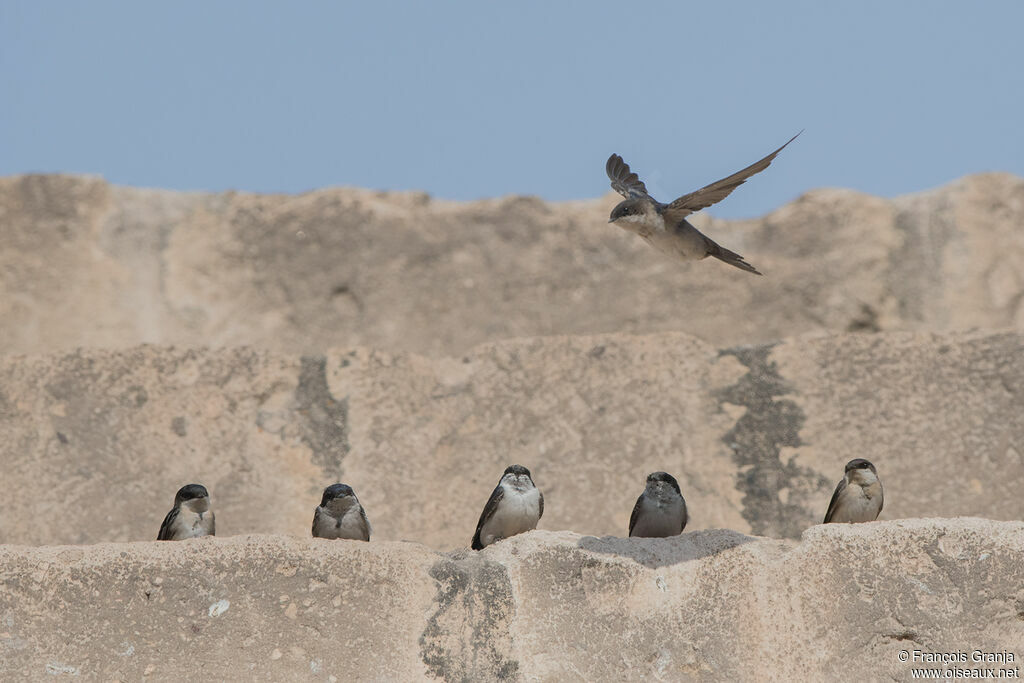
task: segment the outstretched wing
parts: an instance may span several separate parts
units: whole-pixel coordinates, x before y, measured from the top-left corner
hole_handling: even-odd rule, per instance
[[[692,213],[712,205],[724,199],[735,189],[749,178],[767,168],[778,154],[801,133],[798,133],[786,143],[770,154],[740,171],[688,194],[681,196],[669,204],[664,211],[666,221],[677,222]]]
[[[159,531],[157,540],[173,540],[171,528],[179,513],[180,508],[176,506],[168,512],[163,521]]]
[[[643,495],[641,494],[638,498],[632,511],[629,523],[629,536],[632,536],[632,533],[640,513],[642,505]]]
[[[636,173],[632,172],[622,157],[616,154],[612,154],[606,163],[606,172],[611,182],[611,187],[625,198],[630,199],[640,197],[649,197],[645,186]]]
[[[472,550],[483,550],[483,546],[480,539],[481,530],[486,521],[496,512],[498,506],[504,495],[504,488],[499,484],[493,491],[482,512],[478,522],[471,546]]]
[[[844,477],[838,484],[830,501],[823,523],[830,523],[836,509],[837,504],[842,493],[847,486],[845,475]]]

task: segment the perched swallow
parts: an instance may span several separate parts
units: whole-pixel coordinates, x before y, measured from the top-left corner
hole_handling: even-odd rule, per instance
[[[655,472],[648,475],[644,492],[638,498],[631,514],[629,525],[629,537],[666,537],[680,534],[685,527],[688,518],[686,505],[678,484],[674,477],[664,472]]]
[[[480,517],[471,545],[473,550],[481,550],[486,546],[508,537],[535,529],[544,511],[544,496],[535,486],[528,469],[520,465],[511,465],[505,470],[501,479],[491,495]]]
[[[327,539],[348,539],[369,541],[372,530],[364,509],[358,500],[352,488],[345,484],[337,483],[325,488],[320,505],[315,509],[312,527],[312,536]]]
[[[215,535],[215,522],[214,513],[211,509],[209,495],[205,487],[198,484],[190,484],[180,488],[176,494],[173,508],[166,515],[161,526],[157,540],[183,540],[189,538]]]
[[[874,465],[867,460],[858,458],[846,463],[844,477],[838,484],[831,499],[823,523],[864,522],[876,520],[883,506],[883,488]]]
[[[762,275],[740,255],[722,247],[700,232],[686,220],[686,216],[719,202],[750,177],[768,167],[774,159],[795,137],[764,158],[736,173],[676,199],[668,204],[662,204],[649,195],[644,184],[618,154],[612,154],[606,163],[606,172],[611,181],[611,187],[626,199],[612,209],[609,222],[637,234],[652,246],[672,258],[685,261],[702,259],[711,256],[750,273]]]

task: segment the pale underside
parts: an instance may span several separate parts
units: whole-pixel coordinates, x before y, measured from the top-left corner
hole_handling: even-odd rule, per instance
[[[511,486],[505,486],[504,494],[494,513],[483,525],[480,532],[480,541],[485,546],[508,537],[531,530],[536,528],[540,518],[540,492],[535,486],[522,493]]]
[[[333,512],[320,506],[315,509],[312,531],[314,537],[330,539],[347,539],[369,541],[371,528],[359,504],[352,504],[343,511],[337,511]]]
[[[208,509],[202,512],[194,512],[187,503],[183,503],[169,526],[169,534],[170,540],[178,540],[213,535],[215,528],[215,519],[213,511]]]
[[[883,491],[880,481],[869,473],[868,481],[861,483],[847,483],[846,477],[838,486],[827,514],[827,522],[850,523],[873,521],[878,517],[883,505]]]
[[[631,215],[620,218],[617,222],[622,227],[637,234],[658,251],[673,259],[688,261],[704,259],[708,254],[708,247],[706,237],[684,220],[677,225],[667,226],[662,217],[657,215]]]

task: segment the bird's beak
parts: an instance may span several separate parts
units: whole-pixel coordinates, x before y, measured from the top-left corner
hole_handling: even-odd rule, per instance
[[[608,223],[614,223],[615,221],[615,219],[613,218],[609,218]]]

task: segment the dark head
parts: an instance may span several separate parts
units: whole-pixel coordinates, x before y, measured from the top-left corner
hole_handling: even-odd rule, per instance
[[[504,472],[500,482],[513,486],[516,489],[522,491],[528,490],[534,486],[530,472],[526,467],[519,465],[510,465]]]
[[[197,484],[188,484],[177,491],[175,498],[175,505],[179,505],[188,501],[200,498],[207,498],[208,494],[207,490],[204,486]]]
[[[877,472],[873,464],[867,460],[857,458],[846,464],[844,477],[848,484],[871,485],[878,480]]]
[[[848,473],[854,470],[869,470],[877,476],[877,472],[875,466],[869,461],[865,459],[859,458],[858,459],[854,459],[848,462],[845,467],[845,472]]]
[[[320,506],[326,506],[332,499],[343,498],[349,496],[354,496],[354,490],[349,486],[342,483],[336,483],[324,489],[322,500]]]
[[[681,491],[677,481],[672,475],[662,471],[658,471],[648,475],[647,480],[647,485],[662,483],[665,484],[674,489],[677,494],[681,495]]]
[[[524,475],[527,477],[531,477],[531,473],[526,467],[519,465],[509,465],[506,469],[502,475],[514,474],[518,476],[520,475]]]
[[[631,220],[638,220],[646,214],[652,206],[651,201],[643,198],[631,198],[621,202],[614,207],[610,215],[609,222],[613,223],[621,219]]]

